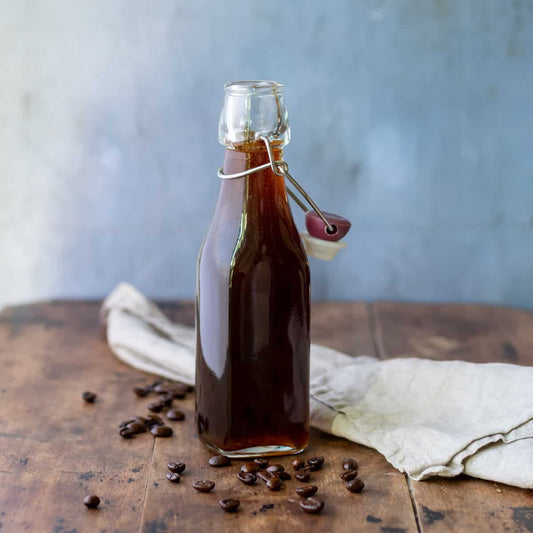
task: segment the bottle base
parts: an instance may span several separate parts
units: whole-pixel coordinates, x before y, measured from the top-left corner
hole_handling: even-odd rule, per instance
[[[225,456],[234,459],[245,459],[261,457],[268,457],[290,455],[294,455],[302,452],[305,450],[306,446],[299,448],[281,445],[269,445],[252,447],[238,450],[223,450],[211,444],[205,443],[206,447],[217,454]]]

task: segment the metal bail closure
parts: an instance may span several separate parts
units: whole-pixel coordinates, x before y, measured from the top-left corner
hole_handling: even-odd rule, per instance
[[[240,178],[270,167],[276,175],[282,176],[292,184],[311,207],[313,211],[309,210],[291,189],[287,187],[287,192],[296,203],[306,214],[305,221],[308,232],[300,232],[307,254],[318,259],[331,260],[336,255],[338,251],[346,247],[346,243],[340,241],[348,232],[351,226],[350,220],[335,214],[321,211],[318,206],[289,172],[288,164],[283,160],[276,161],[269,141],[267,137],[261,135],[261,139],[265,144],[270,162],[248,170],[233,174],[226,175],[221,167],[216,174],[222,179],[231,179]]]

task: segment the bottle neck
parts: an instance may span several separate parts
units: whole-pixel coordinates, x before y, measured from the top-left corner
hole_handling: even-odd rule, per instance
[[[252,145],[258,142],[263,135],[278,145],[283,146],[290,141],[290,129],[288,121],[288,116],[283,97],[283,85],[276,82],[264,81],[247,81],[230,83],[225,86],[225,99],[219,122],[219,142],[227,147],[237,149],[244,145]]]
[[[221,189],[222,195],[227,198],[228,194],[237,195],[241,198],[243,211],[253,217],[273,216],[275,214],[283,219],[292,218],[286,191],[284,177],[276,175],[270,167],[241,178],[222,180]],[[262,141],[240,145],[234,149],[228,148],[225,155],[223,170],[225,174],[231,174],[254,168],[269,162],[268,152]],[[273,153],[276,160],[282,159],[283,151],[281,147],[273,147]]]
[[[270,162],[268,153],[263,141],[253,141],[255,142],[242,143],[234,148],[226,148],[223,170],[225,174],[230,174],[239,172],[259,166]],[[283,157],[283,149],[279,146],[272,146],[273,155],[275,160],[281,160]],[[251,174],[247,178],[266,172],[260,170],[258,173]],[[277,177],[270,169],[265,169],[273,175]]]

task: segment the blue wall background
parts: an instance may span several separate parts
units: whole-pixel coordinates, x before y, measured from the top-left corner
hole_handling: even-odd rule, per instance
[[[120,280],[128,280],[153,297],[193,297],[196,256],[215,204],[219,184],[215,174],[224,154],[217,142],[217,123],[226,80],[267,78],[284,82],[293,135],[285,154],[293,172],[324,209],[342,213],[354,221],[347,248],[331,264],[312,260],[314,299],[394,299],[428,301],[475,301],[533,307],[533,2],[525,0],[345,0],[331,1],[235,0],[231,2],[110,0],[89,2],[0,0],[0,304],[52,297],[102,297]],[[304,221],[295,207],[299,225]]]

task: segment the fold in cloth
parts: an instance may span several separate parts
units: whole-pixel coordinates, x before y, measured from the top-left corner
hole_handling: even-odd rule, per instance
[[[533,488],[533,368],[507,364],[476,364],[458,361],[435,361],[413,358],[401,358],[382,361],[368,356],[352,357],[322,346],[311,345],[311,424],[324,431],[376,449],[397,469],[408,474],[413,480],[423,480],[432,476],[452,477],[462,473],[525,488]],[[133,367],[168,378],[194,384],[195,356],[195,329],[171,322],[157,307],[131,286],[123,283],[118,286],[103,304],[102,313],[107,325],[107,337],[111,349],[116,356]]]

